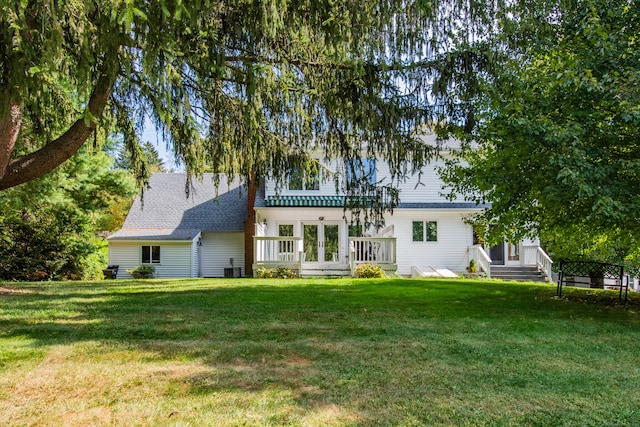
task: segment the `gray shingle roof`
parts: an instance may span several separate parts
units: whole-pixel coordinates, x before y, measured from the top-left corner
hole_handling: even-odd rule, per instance
[[[122,229],[110,236],[109,240],[126,239],[162,239],[185,240],[193,239],[201,231],[243,231],[247,212],[247,192],[237,179],[230,183],[225,178],[221,179],[217,191],[218,197],[216,201],[216,190],[213,180],[213,174],[204,174],[201,182],[194,178],[188,198],[185,192],[186,174],[156,173],[150,177],[149,188],[145,190],[143,201],[137,196],[126,219]]]

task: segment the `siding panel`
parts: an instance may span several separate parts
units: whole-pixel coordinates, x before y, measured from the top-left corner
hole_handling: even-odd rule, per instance
[[[243,276],[245,275],[244,266],[245,262],[244,255],[244,234],[241,232],[204,232],[202,235],[202,245],[200,248],[201,257],[200,262],[201,275],[204,277],[224,277],[224,268],[231,267],[229,258],[233,258],[233,267],[241,267]]]
[[[443,183],[436,169],[445,165],[442,157],[431,161],[428,165],[423,168],[421,175],[417,173],[408,177],[400,183],[396,183],[400,193],[400,198],[403,203],[435,203],[448,201],[441,193],[448,193],[447,189],[443,190]],[[281,190],[280,195],[320,195],[325,196],[336,195],[336,188],[333,179],[323,183],[321,181],[319,190],[311,191],[290,191],[285,188]],[[389,167],[387,163],[379,160],[376,166],[376,174],[378,181],[382,180],[382,184],[387,185],[391,183],[390,178]],[[265,187],[265,196],[275,196],[275,183],[271,180],[267,180]],[[331,171],[336,171],[337,166],[337,162],[324,162],[327,169]]]
[[[411,274],[411,266],[419,266],[444,267],[456,272],[463,272],[468,264],[469,248],[472,244],[472,227],[462,221],[466,213],[434,210],[426,210],[402,211],[396,210],[392,220],[386,222],[395,226],[395,236],[397,240],[397,252],[398,274],[406,275]],[[438,242],[412,242],[412,223],[414,221],[438,221]]]
[[[128,269],[134,269],[141,264],[141,246],[146,245],[159,245],[161,248],[161,260],[160,264],[154,264],[156,278],[182,278],[191,277],[191,252],[192,242],[140,241],[131,242],[113,241],[109,243],[109,264],[115,264],[119,265],[118,278],[132,278],[126,271]]]

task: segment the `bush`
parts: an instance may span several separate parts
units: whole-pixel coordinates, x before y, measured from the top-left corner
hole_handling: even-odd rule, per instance
[[[297,278],[297,272],[293,269],[286,267],[267,268],[261,267],[254,272],[254,277],[259,278],[278,278],[282,279]]]
[[[146,279],[154,277],[155,269],[152,265],[143,264],[132,270],[126,270],[133,278],[138,279]]]
[[[364,264],[355,266],[354,277],[359,278],[385,278],[385,272],[380,266],[369,264]]]

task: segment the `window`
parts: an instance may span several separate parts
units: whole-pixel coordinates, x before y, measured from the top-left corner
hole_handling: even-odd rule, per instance
[[[293,168],[290,173],[289,178],[289,190],[319,190],[319,181],[317,172],[307,172],[303,171],[298,168]]]
[[[278,227],[278,235],[282,237],[291,237],[294,235],[293,224],[279,224]]]
[[[160,246],[142,246],[142,264],[160,264]]]
[[[364,177],[369,184],[374,185],[376,184],[376,163],[375,159],[352,159],[345,164],[345,181],[347,189],[357,185],[359,180]]]
[[[411,239],[415,242],[421,242],[425,241],[430,242],[437,242],[437,221],[413,221],[412,226],[412,232],[413,238]]]

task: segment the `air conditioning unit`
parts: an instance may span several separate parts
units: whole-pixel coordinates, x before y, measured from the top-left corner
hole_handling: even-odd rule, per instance
[[[232,267],[228,268],[224,268],[224,277],[227,278],[240,278],[241,276],[241,268],[239,267]]]

